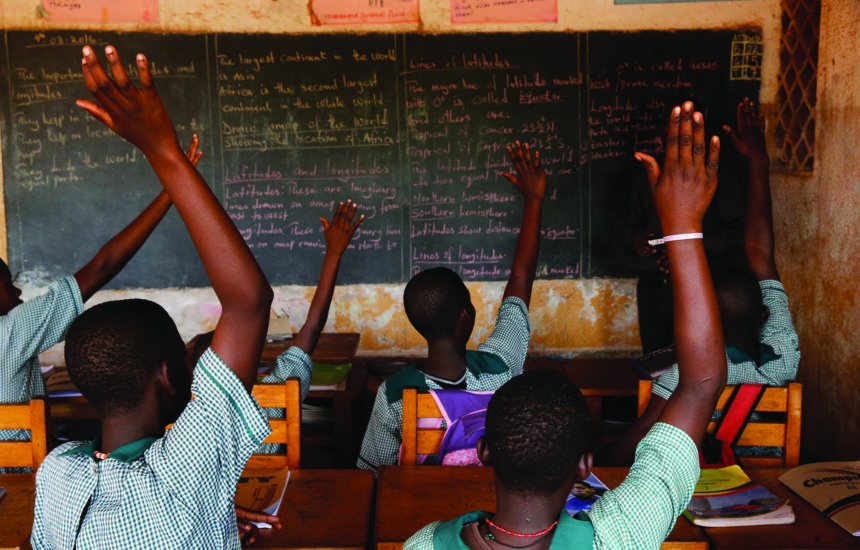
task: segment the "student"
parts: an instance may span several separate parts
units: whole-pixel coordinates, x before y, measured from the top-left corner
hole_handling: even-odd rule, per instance
[[[70,324],[84,309],[83,303],[117,275],[142,246],[170,208],[171,202],[169,195],[163,190],[146,209],[125,228],[104,245],[90,261],[73,275],[50,283],[47,293],[23,303],[19,298],[21,291],[13,284],[11,271],[4,261],[0,260],[0,403],[27,403],[34,396],[47,394],[41,373],[38,355],[63,340]],[[0,430],[0,440],[30,441],[30,430]],[[196,166],[202,154],[197,151],[199,140],[195,134],[187,153],[187,158]],[[0,473],[28,472],[29,469],[0,469]]]
[[[205,352],[191,376],[185,365],[184,345],[171,318],[158,304],[143,300],[126,300],[101,304],[82,314],[71,326],[66,342],[66,360],[72,380],[98,411],[102,421],[102,439],[89,442],[71,442],[56,448],[45,460],[37,473],[35,515],[31,541],[33,548],[240,548],[234,508],[235,486],[246,461],[270,431],[266,417],[250,395],[268,323],[272,291],[248,247],[202,177],[181,152],[172,123],[153,84],[149,64],[143,55],[136,56],[141,88],[132,85],[114,47],[105,47],[114,82],[108,77],[90,46],[85,46],[83,64],[84,81],[96,101],[78,101],[78,105],[140,149],[150,163],[186,225],[222,307],[211,348]],[[172,421],[174,425],[165,435],[164,426]]]
[[[539,152],[532,153],[527,144],[516,143],[508,151],[517,175],[504,174],[524,197],[523,218],[512,262],[511,272],[498,313],[494,331],[476,352],[465,350],[474,326],[475,310],[468,290],[457,274],[445,268],[436,268],[421,272],[410,280],[404,292],[404,307],[411,324],[427,340],[428,356],[421,370],[410,367],[392,376],[380,385],[358,461],[358,467],[376,472],[379,466],[396,464],[402,437],[402,391],[404,387],[416,387],[421,390],[458,388],[474,391],[489,391],[497,389],[512,377],[522,372],[530,336],[528,309],[537,262],[543,201],[546,187],[546,174],[540,163]]]
[[[407,550],[441,549],[568,548],[658,549],[691,498],[699,473],[697,448],[725,383],[726,367],[718,310],[701,238],[686,238],[666,244],[674,292],[675,334],[681,374],[678,390],[672,395],[657,423],[639,445],[635,463],[621,486],[605,492],[589,512],[571,518],[563,507],[573,485],[589,475],[593,456],[586,450],[591,432],[588,411],[583,395],[564,377],[550,371],[533,371],[514,378],[495,393],[487,410],[486,433],[477,443],[478,456],[495,471],[496,514],[475,511],[444,523],[435,522],[418,531],[403,547]],[[652,190],[665,236],[701,233],[702,218],[716,187],[719,139],[712,138],[707,169],[705,161],[706,140],[702,115],[688,102],[673,109],[664,170]]]
[[[755,116],[754,106],[747,97],[738,107],[738,131],[723,127],[737,149],[749,162],[749,186],[744,225],[744,245],[751,272],[729,272],[715,275],[714,282],[721,314],[728,364],[728,384],[749,383],[771,385],[782,385],[795,378],[800,357],[798,337],[793,326],[788,306],[788,299],[774,260],[774,242],[769,181],[769,162],[764,135],[764,118]],[[650,402],[643,414],[613,450],[609,460],[616,463],[629,463],[634,445],[657,419],[678,383],[678,370],[676,366],[654,382]],[[652,173],[657,167],[646,160],[646,168]]]
[[[262,384],[284,384],[288,378],[296,377],[300,378],[300,397],[302,402],[307,397],[313,372],[313,364],[310,356],[315,349],[327,320],[342,255],[347,248],[356,230],[366,218],[363,214],[353,223],[358,205],[349,199],[337,206],[331,222],[321,216],[326,242],[326,250],[319,282],[314,294],[305,323],[293,341],[292,346],[278,357],[276,366],[272,372],[262,380]],[[285,418],[285,410],[268,408],[263,411],[271,418]],[[263,444],[260,452],[267,453],[279,452],[279,444]]]

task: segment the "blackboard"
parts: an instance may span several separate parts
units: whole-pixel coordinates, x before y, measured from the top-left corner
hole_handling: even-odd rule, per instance
[[[710,133],[732,120],[736,103],[745,96],[756,98],[760,80],[761,38],[757,30],[547,33],[458,35],[383,34],[291,35],[165,35],[79,31],[7,31],[0,69],[4,180],[11,271],[52,278],[76,270],[143,208],[161,188],[142,155],[74,105],[74,99],[88,97],[79,69],[81,45],[115,44],[128,65],[137,51],[145,52],[155,68],[156,83],[184,142],[199,132],[204,153],[200,169],[225,206],[273,284],[315,284],[325,247],[319,217],[330,215],[335,202],[351,198],[360,203],[367,218],[343,263],[340,283],[388,283],[404,281],[422,269],[445,264],[470,281],[506,279],[522,212],[517,193],[501,174],[509,169],[504,146],[518,138],[541,150],[549,176],[538,277],[551,279],[632,275],[632,259],[622,243],[631,183],[638,168],[633,151],[658,152],[660,128],[670,106],[689,97],[705,108]],[[171,213],[128,267],[111,283],[114,288],[205,286],[208,282],[178,215]]]

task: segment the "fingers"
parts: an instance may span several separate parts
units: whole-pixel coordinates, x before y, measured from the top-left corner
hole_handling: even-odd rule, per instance
[[[86,110],[95,118],[107,126],[112,128],[112,119],[105,109],[103,109],[100,105],[88,100],[77,100],[76,105]]]
[[[670,116],[670,120],[668,130],[666,152],[666,165],[674,164],[677,161],[679,153],[679,138],[681,118],[681,107],[674,107]]]
[[[506,172],[502,174],[502,175],[508,179],[512,184],[516,186],[518,182],[518,181],[517,177],[512,174]]]
[[[363,222],[365,219],[365,215],[363,214],[361,215],[360,215],[358,219],[351,227],[351,231],[355,231]]]
[[[660,177],[661,173],[660,166],[654,158],[646,154],[637,152],[633,156],[644,165],[650,183],[652,187],[656,184]]]
[[[709,180],[716,181],[718,172],[720,151],[720,141],[718,136],[712,136],[710,143],[710,147],[706,169],[706,173]]]
[[[324,231],[326,231],[326,232],[330,229],[330,225],[328,221],[325,217],[321,217],[318,219],[320,219],[323,225]]]
[[[107,57],[116,86],[120,91],[124,92],[128,90],[131,86],[128,76],[123,65],[120,60],[118,53],[114,47],[109,45],[104,49]]]
[[[683,165],[689,165],[692,161],[693,121],[693,103],[688,101],[683,104],[681,114],[681,120],[679,130],[679,159]]]
[[[109,100],[114,103],[120,99],[121,95],[114,83],[108,76],[99,62],[93,49],[89,46],[85,46],[83,49],[84,58],[83,63],[83,71],[85,80],[88,89],[91,93],[98,101],[103,103]]]
[[[152,78],[148,61],[143,54],[139,53],[136,58],[141,86],[142,89],[147,91],[154,90],[154,84]]]
[[[696,167],[703,167],[705,159],[705,133],[704,120],[702,114],[696,111],[693,115],[693,138],[692,155],[693,161]]]
[[[198,151],[199,140],[199,136],[196,134],[194,134],[186,154],[187,157],[193,166],[197,166],[201,157],[203,153]]]

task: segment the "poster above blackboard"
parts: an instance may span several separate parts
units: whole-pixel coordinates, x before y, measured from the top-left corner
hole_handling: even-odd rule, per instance
[[[318,217],[329,216],[336,202],[353,198],[367,217],[343,262],[340,283],[397,283],[426,268],[444,264],[468,280],[505,280],[522,214],[518,194],[502,174],[510,169],[504,146],[518,139],[540,150],[549,175],[538,274],[543,279],[632,275],[632,260],[623,243],[629,193],[638,167],[632,152],[658,153],[662,123],[670,106],[690,97],[705,111],[710,131],[731,120],[736,103],[745,96],[757,96],[761,37],[753,31],[618,32],[445,35],[392,34],[282,35],[166,35],[69,31],[7,31],[0,93],[9,261],[12,270],[51,278],[75,271],[142,209],[161,188],[142,155],[74,105],[74,100],[88,95],[79,72],[80,46],[114,44],[127,63],[138,50],[147,54],[155,70],[156,83],[184,143],[198,132],[204,154],[199,170],[214,189],[273,284],[316,284],[325,244]],[[112,286],[122,288],[202,287],[208,283],[181,220],[172,212]]]

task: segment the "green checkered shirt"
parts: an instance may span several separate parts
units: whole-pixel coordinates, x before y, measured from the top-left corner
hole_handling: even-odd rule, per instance
[[[482,373],[477,377],[470,368],[466,370],[466,391],[495,391],[514,376],[521,374],[528,348],[530,336],[530,329],[527,305],[518,297],[508,297],[502,303],[499,308],[493,333],[478,348],[479,352],[491,353],[499,357],[508,368],[505,372],[498,374]],[[386,394],[386,381],[379,388],[357,464],[358,468],[374,470],[375,475],[379,466],[397,464],[402,438],[402,399],[389,404]],[[433,380],[425,377],[427,386],[431,389],[443,389]]]
[[[262,379],[261,384],[284,384],[288,378],[298,377],[300,381],[300,399],[302,403],[307,396],[313,374],[313,365],[311,357],[300,348],[296,346],[292,346],[278,357],[276,366],[271,373]],[[263,443],[257,452],[263,454],[286,453],[286,445],[275,443]],[[284,409],[264,408],[264,413],[270,418],[282,419],[286,417]]]
[[[236,483],[248,459],[270,431],[265,415],[230,368],[210,348],[201,358],[194,372],[193,397],[170,431],[158,439],[151,438],[130,443],[114,450],[109,458],[98,462],[91,453],[100,443],[71,442],[58,447],[46,459],[37,472],[35,515],[31,542],[34,549],[88,549],[175,548],[240,549],[234,504]]]
[[[731,346],[726,348],[727,358],[727,383],[731,385],[747,383],[780,386],[795,378],[800,358],[799,341],[791,319],[786,292],[781,282],[774,280],[759,281],[762,294],[763,304],[769,308],[770,314],[760,331],[761,366],[757,365],[748,355],[739,349]],[[677,386],[679,379],[677,363],[668,371],[659,377],[652,386],[652,393],[667,400]]]
[[[32,397],[46,394],[45,384],[41,375],[38,354],[48,349],[64,339],[69,326],[84,309],[83,303],[76,279],[72,275],[51,283],[45,294],[29,300],[11,310],[6,316],[0,316],[0,403],[28,403]],[[0,430],[0,441],[25,441],[30,439],[30,430]],[[30,469],[0,469],[0,473],[14,473]]]
[[[677,518],[684,510],[692,497],[699,475],[698,451],[692,439],[683,431],[669,424],[657,423],[641,441],[637,447],[636,460],[627,477],[616,489],[606,491],[587,514],[594,528],[594,539],[592,548],[596,550],[657,550],[671,531]],[[442,523],[437,521],[424,527],[405,542],[404,550],[434,550],[433,537],[435,530]]]

